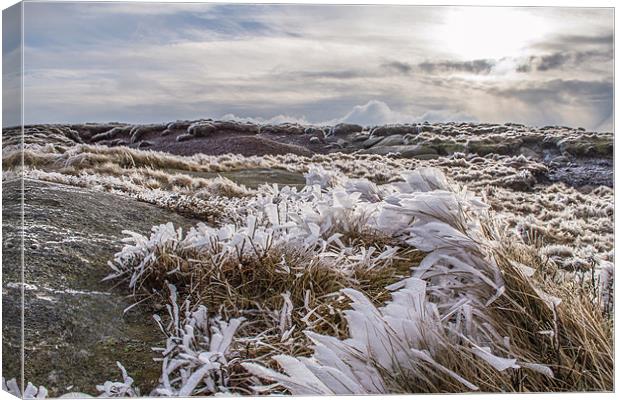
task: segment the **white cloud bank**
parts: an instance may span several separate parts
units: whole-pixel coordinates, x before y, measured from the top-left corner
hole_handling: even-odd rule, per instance
[[[474,122],[478,119],[466,113],[441,110],[428,111],[421,115],[417,116],[407,114],[392,110],[384,101],[372,100],[363,105],[357,105],[346,115],[342,118],[342,122],[354,123],[367,126],[374,125],[381,125],[397,123],[417,123],[426,121],[431,122],[447,122],[451,121],[458,122]]]
[[[232,120],[257,123],[262,124],[278,124],[288,122],[297,123],[305,125],[315,124],[318,125],[333,125],[339,123],[350,123],[365,126],[412,123],[431,122],[477,122],[478,118],[463,112],[441,111],[429,111],[417,116],[392,110],[385,102],[377,100],[370,100],[366,104],[354,106],[351,111],[342,117],[326,121],[310,121],[304,116],[299,117],[287,115],[278,115],[270,118],[250,117],[242,117],[229,113],[222,116],[221,119],[226,120]]]

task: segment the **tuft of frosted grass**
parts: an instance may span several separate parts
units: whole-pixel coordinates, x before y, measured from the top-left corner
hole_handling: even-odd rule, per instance
[[[162,353],[162,373],[159,386],[152,393],[159,396],[178,396],[209,395],[221,392],[228,392],[228,368],[230,363],[235,361],[236,355],[229,350],[235,333],[244,320],[243,318],[236,318],[226,322],[219,318],[208,318],[206,306],[200,305],[192,309],[189,300],[185,300],[179,307],[176,286],[168,285],[170,295],[167,307],[170,322],[165,326],[158,316],[156,320],[167,338],[165,347],[153,349]]]
[[[107,398],[126,397],[139,397],[140,393],[139,389],[133,386],[134,380],[128,374],[126,370],[121,363],[117,362],[117,366],[121,371],[123,382],[113,381],[107,381],[100,385],[96,385],[96,390],[100,392],[99,397]],[[7,381],[2,376],[2,389],[19,398],[30,399],[42,399],[47,398],[48,390],[43,386],[37,387],[29,382],[24,391],[23,396],[15,378]],[[79,392],[68,392],[58,398],[90,398],[94,396],[88,394]]]
[[[117,362],[117,366],[121,371],[123,382],[107,381],[100,385],[97,385],[96,388],[100,393],[99,397],[140,397],[140,390],[132,384],[134,384],[134,379],[128,375],[127,371],[120,362]]]
[[[243,364],[249,371],[258,376],[278,383],[294,394],[309,394],[384,393],[400,385],[401,391],[437,391],[445,380],[454,380],[466,390],[477,390],[478,386],[446,365],[454,355],[468,354],[482,360],[498,372],[526,366],[535,371],[553,375],[549,367],[528,362],[520,363],[507,345],[509,341],[498,334],[497,322],[486,316],[486,309],[504,293],[505,289],[501,273],[490,252],[493,245],[482,232],[479,215],[486,207],[478,200],[463,193],[449,192],[447,181],[437,170],[423,169],[403,174],[404,180],[378,209],[377,227],[428,253],[419,266],[413,269],[413,277],[392,285],[391,289],[400,289],[392,294],[392,300],[379,310],[360,292],[350,289],[342,290],[352,301],[352,311],[345,311],[350,339],[342,340],[306,332],[314,344],[314,355],[309,358],[280,357],[276,360],[287,375],[250,363]]]
[[[16,379],[14,378],[7,381],[3,376],[2,378],[2,389],[10,394],[19,398],[28,399],[43,399],[47,397],[48,392],[46,388],[42,386],[38,387],[29,382],[24,390],[23,395]]]

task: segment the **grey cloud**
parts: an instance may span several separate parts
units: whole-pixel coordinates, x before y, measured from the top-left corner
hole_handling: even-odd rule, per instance
[[[590,46],[605,47],[613,47],[614,37],[613,33],[605,33],[607,34],[595,35],[558,35],[537,44],[534,47],[547,50],[554,50],[563,49],[570,50],[576,47]]]
[[[603,128],[609,130],[608,126],[603,123],[613,115],[613,80],[594,81],[568,80],[555,79],[550,81],[533,83],[517,87],[500,89],[490,89],[489,92],[499,97],[516,99],[531,109],[538,108],[545,117],[538,122],[548,124],[566,124],[567,119],[574,120],[576,111],[581,113],[581,120],[580,125],[585,126],[589,129]]]
[[[477,60],[467,61],[452,61],[430,62],[425,62],[418,64],[418,68],[427,73],[464,72],[475,74],[487,74],[491,71],[495,64],[495,60],[482,59]]]
[[[551,54],[539,56],[530,56],[526,62],[521,64],[517,68],[517,72],[546,71],[564,68],[566,66],[573,66],[585,62],[601,62],[613,60],[613,51],[605,51],[591,50],[593,51],[569,52],[556,52]]]
[[[300,78],[317,79],[325,78],[332,79],[352,79],[361,77],[368,76],[367,72],[360,70],[347,69],[349,70],[319,71],[308,71],[288,73],[286,75],[292,75],[302,77]]]
[[[560,103],[566,103],[574,101],[583,101],[610,102],[613,98],[613,82],[609,80],[597,81],[569,80],[555,79],[544,82],[538,82],[507,88],[490,88],[488,92],[503,96],[507,96],[516,98],[525,102],[534,103],[539,103],[543,101],[556,101]]]
[[[382,67],[387,69],[392,70],[405,75],[410,73],[413,69],[412,65],[409,64],[405,62],[395,61],[394,61],[382,64]]]

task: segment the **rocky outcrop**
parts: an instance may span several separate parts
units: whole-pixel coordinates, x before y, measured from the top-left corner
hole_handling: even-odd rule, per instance
[[[329,131],[329,136],[342,136],[363,131],[363,127],[359,125],[355,124],[340,123],[332,127]]]
[[[29,126],[25,128],[26,137],[34,143],[64,145],[79,143],[93,143],[111,146],[126,146],[156,150],[186,155],[195,153],[216,154],[231,152],[248,155],[284,154],[288,152],[303,154],[341,152],[346,153],[393,154],[400,157],[429,158],[440,156],[447,157],[459,153],[477,156],[495,155],[514,156],[522,155],[529,159],[545,163],[553,170],[559,168],[557,176],[568,176],[563,171],[573,171],[583,177],[574,182],[585,182],[589,176],[588,165],[598,165],[593,169],[599,172],[607,166],[596,164],[600,160],[613,160],[613,134],[590,132],[583,129],[554,126],[530,127],[514,123],[499,124],[479,123],[392,124],[367,128],[354,124],[342,123],[332,126],[302,125],[297,123],[261,124],[246,122],[202,119],[191,121],[177,121],[166,124],[142,125],[129,125],[120,123],[71,125],[45,125]],[[5,143],[14,144],[19,142],[21,132],[9,128],[5,130]],[[565,163],[572,163],[578,167],[567,167]],[[565,157],[567,161],[560,163],[559,157]]]
[[[126,298],[126,290],[114,289],[112,284],[101,281],[110,272],[107,263],[121,247],[124,228],[147,235],[152,226],[170,221],[186,228],[197,222],[171,212],[126,197],[56,184],[26,180],[24,184],[24,266],[25,285],[21,285],[20,256],[20,181],[4,182],[3,187],[3,353],[3,373],[7,376],[20,376],[19,366],[21,290],[24,289],[25,319],[24,343],[25,347],[25,380],[44,384],[53,396],[66,392],[68,386],[74,385],[72,390],[96,394],[95,385],[116,376],[116,361],[121,361],[140,385],[155,386],[160,373],[160,367],[151,361],[154,355],[150,347],[163,343],[164,338],[151,318],[155,310],[139,306],[130,308],[134,300]]]
[[[410,158],[425,159],[438,158],[439,156],[436,150],[430,147],[423,145],[391,145],[389,146],[375,146],[369,149],[364,149],[361,153],[385,155],[391,154],[398,155],[405,158]]]
[[[129,133],[130,137],[130,143],[135,143],[139,142],[144,135],[151,133],[159,133],[163,131],[167,128],[167,125],[161,124],[151,124],[149,125],[137,125],[132,128]]]
[[[395,124],[390,125],[378,126],[371,130],[371,136],[379,136],[402,135],[411,134],[418,135],[421,131],[420,127],[416,125],[404,124],[405,125]]]
[[[301,125],[293,123],[283,123],[285,124],[269,125],[264,125],[260,127],[260,133],[268,135],[301,135],[305,133],[305,127]]]

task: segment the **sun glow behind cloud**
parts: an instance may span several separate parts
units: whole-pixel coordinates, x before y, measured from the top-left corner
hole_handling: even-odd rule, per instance
[[[518,9],[506,7],[458,7],[447,9],[444,21],[437,29],[436,34],[442,45],[449,53],[462,59],[474,59],[516,57],[523,55],[533,43],[545,37],[550,31],[549,23],[532,13],[528,13],[527,9]]]

